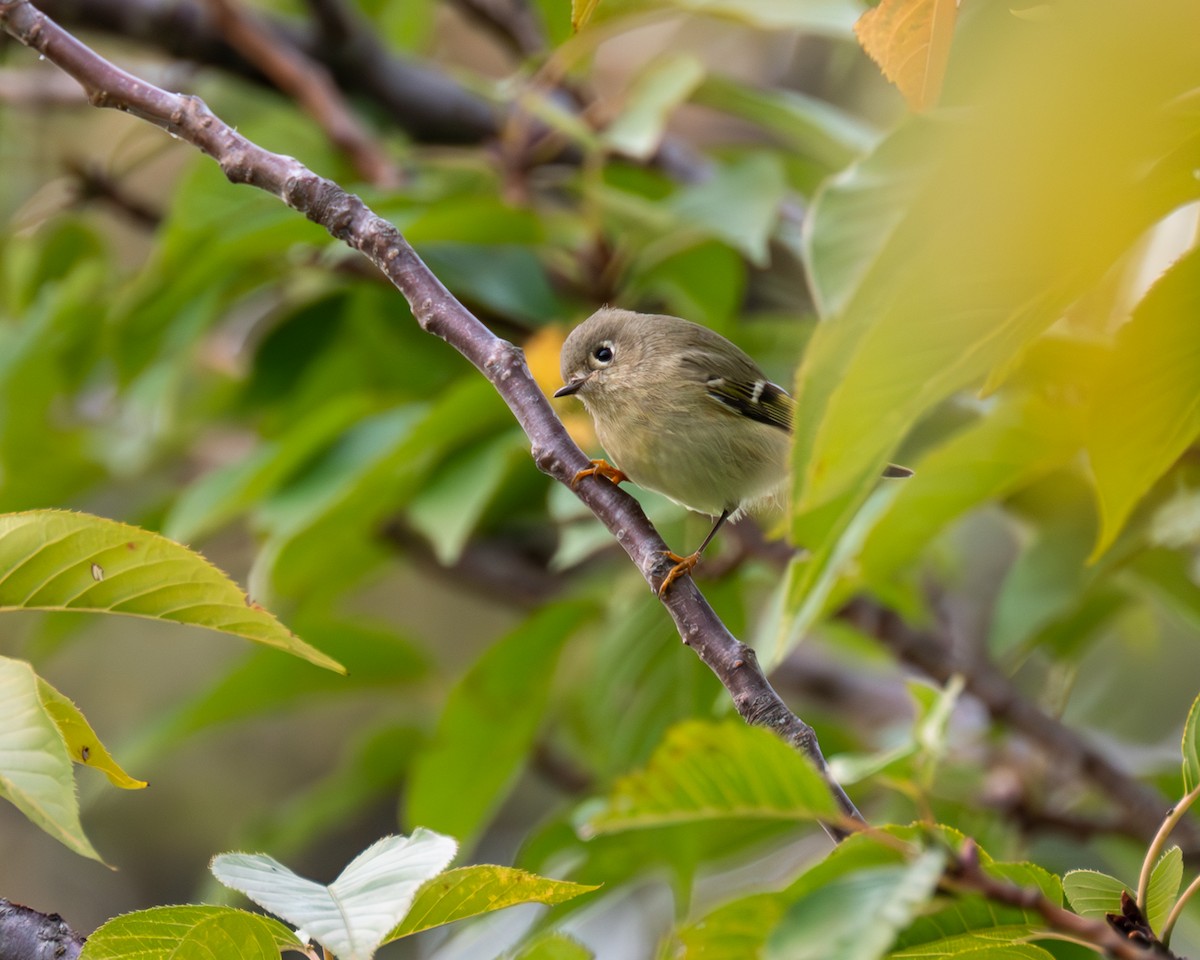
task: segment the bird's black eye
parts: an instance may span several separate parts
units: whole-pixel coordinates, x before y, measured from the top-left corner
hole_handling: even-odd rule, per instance
[[[614,355],[611,345],[605,343],[596,347],[593,353],[594,358],[601,364],[607,364],[612,362]]]

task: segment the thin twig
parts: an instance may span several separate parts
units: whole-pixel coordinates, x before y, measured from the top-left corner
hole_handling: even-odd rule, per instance
[[[92,104],[128,112],[159,126],[215,159],[230,182],[250,184],[270,193],[370,259],[405,296],[421,328],[447,341],[489,379],[532,442],[533,460],[542,471],[567,485],[590,462],[570,437],[530,373],[520,349],[494,335],[447,290],[393,225],[376,215],[362,200],[314,173],[293,158],[268,152],[223,123],[198,97],[169,93],[130,75],[94,52],[25,0],[0,0],[0,23],[8,33],[69,73],[83,86]],[[713,671],[730,694],[739,713],[749,723],[766,727],[809,757],[821,771],[846,820],[863,821],[844,790],[830,777],[813,729],[791,713],[765,677],[751,648],[734,638],[688,577],[679,579],[663,599],[681,637]],[[651,587],[656,589],[672,566],[665,544],[634,499],[609,481],[592,479],[579,484],[574,492],[614,535]],[[843,825],[824,825],[831,838],[840,839],[848,834]]]
[[[1148,847],[1140,870],[1136,903],[1140,910],[1146,912],[1151,877],[1155,866],[1170,835],[1193,803],[1200,797],[1200,785],[1190,791],[1169,811]]]

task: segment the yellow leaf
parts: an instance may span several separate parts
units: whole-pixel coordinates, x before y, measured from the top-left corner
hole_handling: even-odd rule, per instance
[[[865,51],[880,67],[885,76],[899,89],[911,109],[919,112],[935,105],[939,96],[947,64],[957,11],[957,0],[883,0],[879,5],[863,14],[855,24],[854,31]]]
[[[114,786],[124,789],[143,789],[148,783],[129,776],[117,763],[101,742],[86,719],[74,703],[42,678],[37,677],[38,695],[45,713],[57,727],[67,746],[71,758],[74,762],[101,770]]]
[[[572,24],[573,30],[577,32],[583,28],[588,22],[595,11],[599,7],[600,0],[572,0]]]
[[[560,353],[567,331],[558,326],[548,326],[538,331],[523,346],[528,366],[535,380],[547,397],[552,397],[554,391],[563,385],[560,369]],[[597,443],[590,417],[583,410],[579,401],[571,398],[551,401],[572,438],[585,451],[596,447]]]

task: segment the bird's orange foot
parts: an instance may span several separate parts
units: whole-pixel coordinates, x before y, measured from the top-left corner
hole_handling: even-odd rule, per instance
[[[701,559],[701,550],[685,557],[678,555],[671,551],[665,551],[664,556],[675,564],[663,579],[657,590],[658,597],[663,597],[668,589],[679,577],[690,574]]]
[[[571,487],[575,488],[583,479],[589,476],[598,476],[603,477],[618,485],[629,479],[625,473],[603,459],[591,460],[591,466],[577,472],[571,482]]]

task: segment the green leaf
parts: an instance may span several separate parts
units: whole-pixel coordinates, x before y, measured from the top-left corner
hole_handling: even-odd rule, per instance
[[[1147,902],[1145,906],[1145,916],[1152,930],[1157,932],[1161,930],[1178,894],[1183,872],[1183,863],[1182,850],[1177,846],[1173,846],[1160,856],[1152,871],[1147,892]]]
[[[764,152],[749,155],[721,167],[706,181],[683,189],[670,200],[669,205],[681,222],[696,227],[738,249],[756,266],[765,267],[768,262],[768,242],[774,230],[786,189],[782,166],[776,155]]]
[[[567,311],[548,280],[545,269],[534,253],[527,247],[512,245],[478,245],[455,242],[437,242],[418,245],[418,252],[429,267],[455,295],[471,306],[477,306],[524,323],[542,324],[562,318]]]
[[[595,956],[590,950],[570,936],[558,933],[553,933],[539,937],[511,955],[511,960],[591,960]]]
[[[488,649],[452,689],[430,745],[417,760],[408,785],[406,815],[409,823],[425,824],[462,838],[465,846],[480,831],[501,800],[522,765],[545,710],[551,682],[562,646],[575,628],[594,612],[589,604],[569,601],[542,609]]]
[[[456,562],[484,512],[514,467],[528,460],[528,444],[523,433],[511,430],[454,458],[432,477],[427,485],[410,501],[409,512],[411,525],[428,539],[440,563],[449,567]]]
[[[50,510],[0,515],[0,609],[68,610],[124,614],[203,627],[246,638],[299,656],[321,667],[341,671],[340,665],[290,632],[275,617],[251,601],[233,581],[198,554],[163,537],[129,525],[89,515]]]
[[[178,541],[190,541],[208,534],[265,496],[273,492],[337,436],[371,409],[371,401],[363,395],[330,398],[318,412],[295,425],[282,436],[262,444],[250,455],[206,474],[186,489],[173,506],[163,524],[163,534]]]
[[[1038,504],[1037,529],[1034,537],[1008,569],[996,600],[988,638],[988,647],[998,659],[1012,655],[1040,630],[1071,611],[1096,576],[1097,568],[1086,563],[1095,530],[1093,515],[1088,507],[1083,487],[1072,480],[1064,484],[1043,485],[1037,492]]]
[[[876,525],[867,533],[860,560],[866,582],[884,583],[911,564],[937,534],[958,517],[981,504],[1004,495],[1065,464],[1076,455],[1071,436],[1049,402],[1036,393],[1002,396],[994,409],[964,426],[914,464],[917,476],[901,484]]]
[[[585,27],[600,4],[600,0],[571,0],[571,24],[574,31],[579,31]]]
[[[889,480],[867,493],[864,500],[849,496],[841,498],[814,514],[793,517],[793,538],[796,543],[813,544],[810,552],[792,559],[778,589],[770,612],[761,625],[754,646],[765,669],[772,670],[816,623],[825,612],[841,601],[849,576],[857,570],[857,559],[869,534],[909,481]]]
[[[768,31],[793,29],[843,38],[849,37],[852,25],[861,12],[861,7],[849,0],[808,0],[800,4],[793,0],[666,0],[665,4],[688,12],[732,19]]]
[[[848,873],[808,893],[791,906],[767,941],[766,958],[771,960],[876,960],[888,952],[898,934],[934,894],[945,864],[945,854],[936,850],[928,850],[919,854],[911,863],[860,870]]]
[[[210,960],[217,957],[236,957],[240,960],[277,960],[282,950],[302,950],[305,946],[292,931],[274,919],[227,907],[211,906],[164,906],[122,915],[107,922],[89,935],[79,960]]]
[[[990,950],[1008,950],[1021,945],[1016,942],[1029,936],[1036,928],[1030,924],[1005,924],[993,921],[997,919],[996,913],[984,913],[989,907],[978,898],[964,901],[951,910],[940,910],[928,919],[935,923],[948,917],[957,925],[958,915],[970,912],[976,922],[970,932],[930,939],[919,939],[915,945],[903,947],[889,954],[889,960],[926,960],[964,956],[975,957],[976,951],[983,951],[985,957]],[[1052,956],[1042,950],[1029,956],[1038,958]],[[1026,955],[1018,953],[1013,955],[1020,960]],[[1009,954],[1002,954],[995,960],[1003,960]],[[906,930],[905,940],[909,940]]]
[[[690,822],[730,818],[801,820],[838,816],[829,788],[809,760],[769,731],[736,721],[717,723],[694,720],[675,725],[644,769],[618,780],[605,807],[588,821],[587,829],[596,834]]]
[[[955,957],[955,960],[1055,960],[1055,956],[1043,948],[1033,944],[1012,942],[998,945],[985,946],[944,955]]]
[[[604,131],[602,140],[610,149],[636,159],[645,159],[651,156],[660,144],[667,124],[676,108],[688,98],[704,78],[705,70],[703,62],[691,54],[677,54],[651,60],[649,66],[636,77],[627,95],[622,109]]]
[[[469,443],[511,428],[511,414],[489,383],[480,377],[464,377],[445,390],[431,407],[407,405],[358,423],[305,472],[270,498],[260,509],[258,517],[271,533],[255,565],[260,577],[270,570],[275,586],[281,593],[329,602],[368,567],[386,557],[379,535],[379,525],[423,490],[432,471],[449,456]]]
[[[1074,911],[1082,916],[1101,918],[1108,912],[1120,913],[1121,895],[1129,889],[1118,878],[1093,870],[1074,870],[1066,873],[1062,879],[1063,892]]]
[[[956,64],[943,99],[960,109],[935,116],[908,119],[868,157],[825,187],[806,217],[808,263],[818,302],[831,321],[817,326],[798,378],[792,507],[802,515],[874,481],[873,474],[920,417],[955,391],[974,386],[1008,363],[1082,297],[1097,289],[1110,270],[1155,223],[1194,194],[1168,161],[1195,133],[1169,119],[1172,101],[1196,87],[1195,70],[1181,50],[1177,18],[1164,10],[1147,19],[1130,8],[1112,7],[1102,17],[1077,9],[1031,30],[1000,7],[961,22],[955,36]],[[1136,84],[1114,76],[1109,52],[1115,37],[1138,35]],[[1116,207],[1097,208],[1097,194],[1119,197]],[[1033,98],[1041,105],[1034,121],[1022,106]],[[1071,404],[1061,404],[1063,418],[1078,417]],[[1069,85],[1056,81],[1067,73],[1081,82]],[[1024,213],[1037,209],[1037,230]]]
[[[783,916],[788,904],[787,898],[778,894],[759,894],[734,900],[698,920],[676,929],[663,953],[662,957],[685,957],[691,960],[743,960],[761,956],[767,937]]]
[[[29,663],[0,657],[0,796],[12,803],[37,826],[78,854],[97,860],[101,859],[84,834],[80,821],[71,758],[58,726],[44,706],[39,687],[39,680]]]
[[[386,937],[387,942],[459,920],[480,915],[524,903],[559,904],[594,890],[599,887],[545,878],[515,868],[487,865],[476,865],[449,870],[428,881],[419,891],[407,915]]]
[[[1182,768],[1182,776],[1185,794],[1190,793],[1200,784],[1200,696],[1197,696],[1190,707],[1185,724],[1182,742],[1183,763]]]
[[[756,89],[725,77],[711,75],[706,77],[693,96],[694,102],[755,122],[782,140],[792,150],[818,161],[830,172],[842,169],[851,161],[871,148],[878,139],[878,134],[860,120],[827,102],[791,90]]]
[[[102,771],[113,785],[125,789],[141,789],[147,786],[146,782],[131,777],[116,762],[75,704],[42,678],[38,677],[37,682],[42,708],[57,727],[73,761]]]
[[[1191,319],[1200,313],[1200,250],[1193,250],[1173,265],[1153,287],[1118,334],[1109,365],[1099,378],[1105,385],[1093,405],[1087,449],[1093,469],[1102,523],[1092,555],[1093,560],[1111,545],[1139,500],[1200,433],[1200,342]]]
[[[456,841],[420,827],[408,837],[390,836],[376,842],[352,861],[332,884],[324,885],[300,877],[274,859],[262,854],[223,854],[212,859],[211,870],[220,882],[245,894],[265,908],[298,927],[342,960],[368,960],[409,910],[420,886],[446,868],[458,850]]]

